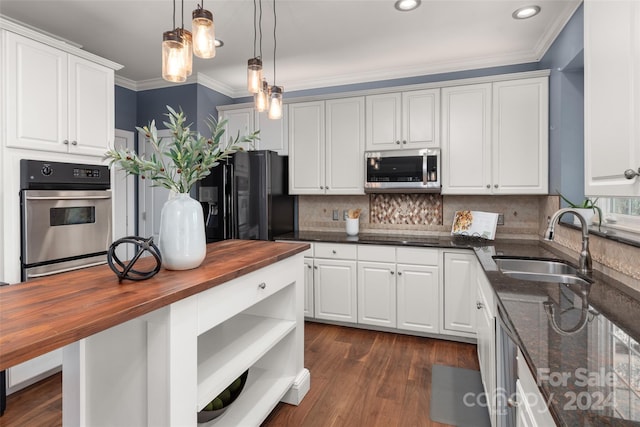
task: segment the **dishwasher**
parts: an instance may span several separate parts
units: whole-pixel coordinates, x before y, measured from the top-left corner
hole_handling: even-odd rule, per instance
[[[516,383],[518,378],[517,365],[517,359],[518,347],[513,338],[514,333],[499,305],[497,306],[498,317],[498,325],[496,337],[497,345],[497,374],[496,378],[497,382],[497,415],[496,419],[498,427],[515,427],[517,424],[517,415],[516,408],[517,404]]]

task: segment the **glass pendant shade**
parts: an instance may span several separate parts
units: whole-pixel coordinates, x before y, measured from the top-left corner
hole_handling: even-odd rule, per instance
[[[192,13],[193,50],[195,55],[201,58],[207,59],[215,57],[216,53],[215,38],[215,28],[213,20],[213,14],[199,6]]]
[[[184,47],[183,40],[176,30],[163,32],[162,55],[162,78],[171,82],[182,82],[186,81],[187,75],[187,71],[184,62],[185,62]]]
[[[268,116],[269,119],[278,119],[282,118],[282,96],[283,88],[280,86],[272,86],[271,91],[270,102]]]
[[[177,29],[182,38],[183,42],[184,68],[185,67],[187,77],[192,75],[193,63],[193,49],[192,34],[187,30],[181,29]]]
[[[252,58],[248,60],[247,77],[247,88],[250,93],[258,93],[261,87],[262,81],[262,62],[260,58]]]
[[[269,87],[266,79],[263,79],[261,88],[258,93],[254,94],[255,107],[258,112],[263,112],[269,110]]]

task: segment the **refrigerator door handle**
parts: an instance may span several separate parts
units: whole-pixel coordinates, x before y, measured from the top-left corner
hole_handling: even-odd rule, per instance
[[[234,163],[230,162],[229,165],[229,176],[230,190],[228,195],[229,197],[229,209],[228,224],[230,232],[229,233],[229,238],[236,239],[238,235],[237,228],[237,211],[236,213],[237,201],[235,171]]]

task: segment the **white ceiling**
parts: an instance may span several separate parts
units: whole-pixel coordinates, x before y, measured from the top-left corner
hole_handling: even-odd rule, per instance
[[[287,91],[423,75],[436,73],[539,61],[582,0],[422,0],[422,6],[411,12],[399,12],[394,7],[394,0],[277,0],[277,83]],[[129,80],[131,85],[142,87],[160,86],[162,32],[172,29],[172,0],[0,0],[0,13],[78,44],[88,51],[124,65],[116,76]],[[253,55],[253,0],[205,0],[204,8],[213,11],[217,37],[226,43],[212,60],[194,59],[194,75],[204,76],[221,92],[233,97],[246,96],[246,63]],[[273,85],[273,0],[262,0],[263,63],[269,83]],[[536,3],[543,9],[538,16],[527,20],[514,20],[511,15],[519,7]],[[185,28],[190,29],[190,16],[198,1],[184,0]],[[177,1],[178,27],[181,2]]]

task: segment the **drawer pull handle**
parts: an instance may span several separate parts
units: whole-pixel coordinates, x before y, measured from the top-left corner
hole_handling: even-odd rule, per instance
[[[476,305],[477,309],[482,309],[484,307],[483,303],[478,301],[477,303],[476,301]]]
[[[310,269],[313,267],[309,264],[307,264],[307,268]]]
[[[335,255],[337,253],[336,250],[332,250],[332,253]]]
[[[69,141],[67,140],[63,140],[63,144],[66,145],[70,144],[69,143]]]
[[[507,405],[514,408],[519,406],[519,402],[516,401],[515,398],[511,397],[507,399]]]
[[[257,286],[261,289],[265,289],[266,287],[266,283],[263,282],[261,283]]]
[[[640,176],[640,168],[638,168],[638,171],[632,170],[634,169],[629,169],[625,170],[624,174],[625,178],[630,180],[637,176]]]
[[[402,272],[399,271],[397,274],[398,276],[402,275]]]
[[[394,271],[390,271],[390,274],[393,275],[395,274]]]

